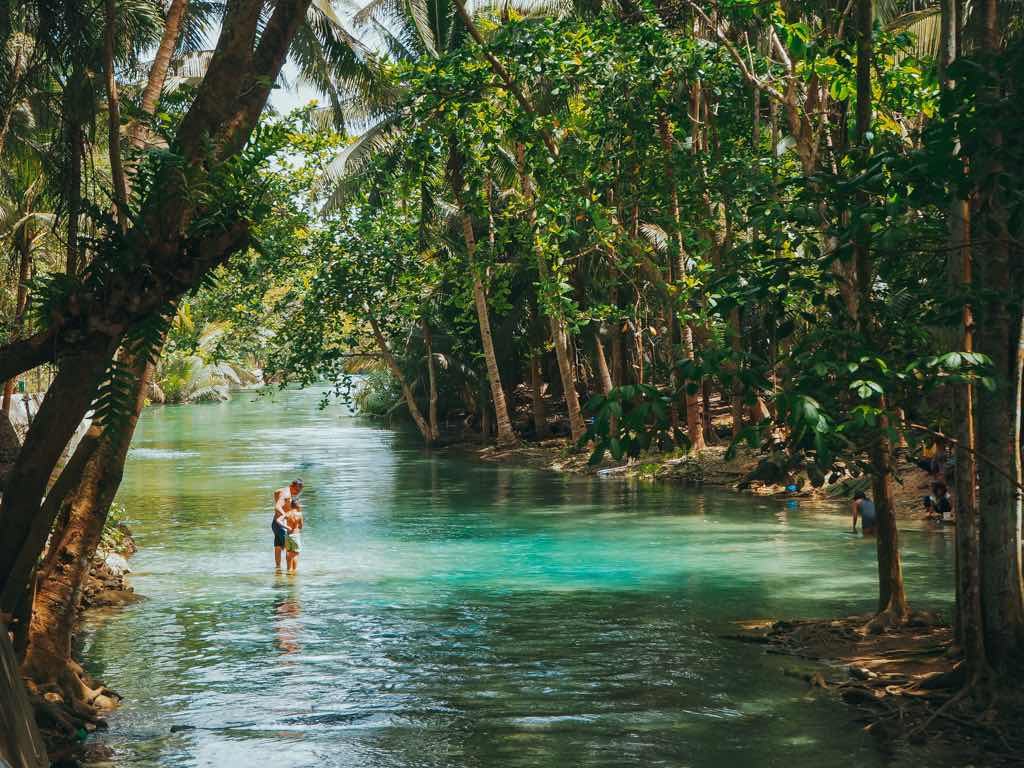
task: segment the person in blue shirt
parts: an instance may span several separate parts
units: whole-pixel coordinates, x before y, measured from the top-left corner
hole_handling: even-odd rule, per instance
[[[862,532],[864,536],[870,536],[875,534],[877,522],[875,506],[871,500],[867,498],[864,492],[858,492],[854,494],[852,507],[853,511],[852,526],[854,533],[857,529],[858,516],[861,521]]]

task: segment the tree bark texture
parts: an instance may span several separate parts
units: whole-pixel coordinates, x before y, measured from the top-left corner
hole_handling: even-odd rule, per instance
[[[62,500],[59,516],[63,524],[54,530],[46,555],[39,569],[29,635],[29,646],[24,665],[27,674],[38,683],[59,682],[71,697],[81,697],[83,685],[75,679],[68,680],[71,657],[71,636],[77,617],[80,598],[115,495],[122,479],[125,461],[154,369],[145,352],[122,359],[131,370],[134,382],[134,399],[131,412],[123,421],[103,428],[81,469],[74,487]]]

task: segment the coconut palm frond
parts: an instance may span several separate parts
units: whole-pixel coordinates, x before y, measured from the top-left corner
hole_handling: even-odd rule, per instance
[[[639,227],[639,231],[644,238],[658,253],[667,253],[669,238],[668,234],[663,228],[658,225],[650,223],[642,222]]]

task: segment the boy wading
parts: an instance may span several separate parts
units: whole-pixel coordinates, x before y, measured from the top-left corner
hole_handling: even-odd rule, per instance
[[[285,517],[290,510],[293,497],[298,497],[303,487],[303,480],[295,479],[288,486],[278,489],[274,493],[274,511],[271,526],[274,537],[274,545],[275,565],[277,569],[281,568],[282,553],[286,546],[288,534],[288,528],[286,524]]]

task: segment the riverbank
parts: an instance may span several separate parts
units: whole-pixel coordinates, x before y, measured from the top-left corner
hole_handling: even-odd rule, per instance
[[[785,471],[763,455],[746,447],[739,447],[732,458],[727,457],[726,445],[710,446],[700,452],[678,452],[650,455],[631,462],[616,462],[607,458],[596,465],[589,464],[589,452],[574,451],[567,438],[551,438],[542,441],[501,448],[493,446],[477,447],[453,446],[453,450],[469,450],[479,459],[490,462],[515,464],[552,472],[680,483],[691,486],[728,489],[747,494],[791,500],[808,499],[834,500],[838,504],[846,504],[857,490],[870,490],[868,478],[844,476],[816,487],[805,470]],[[906,460],[898,464],[895,491],[898,518],[901,525],[941,528],[930,520],[921,499],[929,493],[931,476]]]
[[[784,674],[802,678],[812,690],[839,697],[851,707],[857,724],[877,739],[883,749],[901,740],[921,748],[923,757],[936,754],[964,765],[1005,766],[1020,765],[1020,755],[1024,750],[1024,697],[1019,690],[1004,686],[996,690],[977,690],[966,696],[957,658],[949,652],[953,644],[952,628],[929,615],[915,615],[897,629],[878,634],[868,630],[871,614],[834,620],[759,622],[741,623],[742,632],[727,639],[764,644],[767,653],[788,656],[815,663],[811,668],[783,668]]]
[[[65,768],[86,763],[91,764],[109,757],[109,751],[104,745],[85,741],[89,734],[107,728],[103,714],[119,705],[121,696],[94,679],[82,668],[80,659],[72,658],[70,668],[86,687],[97,692],[93,699],[84,702],[88,710],[82,708],[82,703],[68,702],[59,686],[40,686],[26,679],[26,687],[38,726],[52,763]],[[129,580],[130,568],[128,560],[137,550],[131,531],[115,512],[106,528],[81,591],[76,624],[80,624],[87,611],[118,608],[141,600]]]

